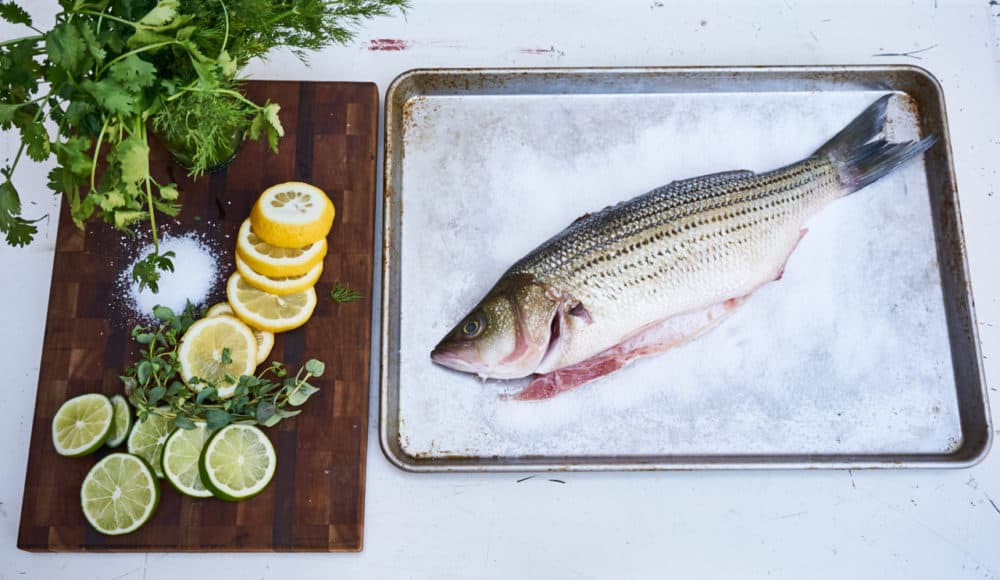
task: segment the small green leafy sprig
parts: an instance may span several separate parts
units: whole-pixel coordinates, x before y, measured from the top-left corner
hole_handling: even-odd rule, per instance
[[[330,293],[330,298],[339,304],[341,304],[358,300],[362,297],[361,293],[351,288],[348,284],[337,281]]]
[[[300,407],[319,389],[308,381],[323,374],[326,365],[312,358],[292,376],[283,363],[274,362],[255,375],[232,377],[236,382],[234,394],[225,400],[219,397],[216,385],[196,377],[188,383],[201,387],[196,391],[182,381],[177,353],[180,338],[197,318],[194,307],[189,304],[184,311],[177,315],[169,308],[158,306],[154,309],[155,323],[135,326],[132,331],[133,338],[144,348],[138,360],[121,375],[128,398],[141,422],[151,415],[168,417],[176,428],[193,429],[196,421],[204,421],[209,429],[217,429],[232,423],[257,424],[268,427],[300,413]],[[228,349],[223,349],[222,362],[230,361]]]

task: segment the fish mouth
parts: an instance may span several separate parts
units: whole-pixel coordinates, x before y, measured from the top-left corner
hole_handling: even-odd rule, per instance
[[[463,350],[457,350],[449,347],[443,342],[435,347],[431,353],[431,358],[434,363],[447,368],[461,372],[474,373],[478,372],[478,367],[469,362],[463,355]]]

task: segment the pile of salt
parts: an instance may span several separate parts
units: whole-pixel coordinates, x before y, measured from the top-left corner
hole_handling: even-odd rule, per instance
[[[160,305],[168,307],[175,312],[182,312],[188,301],[195,305],[203,304],[210,294],[217,279],[218,265],[212,249],[192,234],[181,236],[162,238],[159,243],[160,253],[172,252],[176,255],[171,259],[175,271],[161,271],[156,294],[148,287],[140,291],[138,283],[131,280],[131,274],[135,261],[121,274],[127,280],[130,304],[137,314],[142,317],[151,317],[154,306]],[[136,261],[140,260],[153,251],[154,247],[151,243],[138,254]]]

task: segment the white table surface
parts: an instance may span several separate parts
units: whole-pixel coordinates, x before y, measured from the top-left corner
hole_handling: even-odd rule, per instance
[[[0,363],[7,377],[0,391],[0,457],[0,578],[185,579],[440,578],[855,578],[994,578],[1000,576],[1000,456],[996,451],[978,465],[966,470],[669,472],[560,474],[558,484],[544,474],[518,484],[523,474],[412,475],[393,468],[379,451],[377,389],[372,390],[368,460],[364,551],[356,554],[29,554],[15,548],[52,262],[55,222],[26,250],[0,246],[0,267],[6,278],[0,293],[6,314],[0,328]],[[908,63],[925,67],[938,77],[944,87],[987,378],[1000,374],[1000,271],[997,267],[1000,214],[1000,123],[997,116],[1000,8],[985,0],[720,2],[691,0],[493,1],[417,0],[406,16],[369,21],[352,44],[315,54],[307,67],[285,52],[248,67],[250,78],[376,81],[383,92],[395,75],[416,67],[722,65]],[[24,165],[16,176],[29,213],[58,213],[58,202],[44,189],[46,167]],[[49,26],[55,1],[27,2],[38,23]],[[398,51],[368,50],[370,39],[403,39],[408,48]],[[3,135],[0,156],[11,158],[17,147],[16,135]],[[901,53],[931,47],[912,56],[878,57],[876,53]],[[4,24],[0,39],[22,34]]]

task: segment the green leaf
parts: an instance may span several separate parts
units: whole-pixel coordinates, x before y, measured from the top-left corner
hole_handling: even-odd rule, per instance
[[[115,210],[113,217],[114,226],[120,229],[123,229],[148,215],[145,211],[133,210]]]
[[[173,319],[175,315],[172,309],[168,307],[160,305],[156,305],[153,309],[153,313],[155,318],[161,321],[169,321]]]
[[[305,370],[309,373],[315,377],[321,377],[325,370],[325,364],[317,359],[311,359],[306,362],[305,366]]]
[[[227,425],[231,422],[231,416],[226,412],[216,409],[210,409],[205,411],[205,417],[208,428],[213,430],[221,428]]]
[[[263,402],[258,404],[256,410],[256,420],[262,424],[267,422],[271,417],[276,416],[276,408],[274,404],[269,402]]]
[[[165,396],[168,397],[172,397],[176,395],[186,388],[185,387],[184,384],[177,380],[171,382],[171,383],[167,389]]]
[[[278,408],[280,409],[275,410],[277,415],[283,418],[288,418],[293,417],[301,413],[301,410],[287,410]]]
[[[154,8],[153,8],[137,22],[138,26],[145,28],[162,28],[171,24],[178,16],[179,0],[160,0]]]
[[[181,415],[177,415],[173,420],[173,423],[176,428],[187,430],[195,429],[195,423],[186,417]]]
[[[87,25],[79,26],[82,39],[88,53],[92,57],[95,62],[99,63],[104,61],[106,57],[106,52],[105,52],[96,36],[93,28]]]
[[[319,391],[319,389],[307,383],[303,383],[290,393],[287,402],[293,406],[300,406],[306,402],[309,398],[312,395]]]
[[[195,400],[196,404],[200,405],[204,403],[204,401],[210,398],[217,396],[217,390],[213,387],[209,386],[202,389],[197,393]]]
[[[230,55],[227,50],[222,50],[219,55],[218,59],[217,59],[219,67],[222,72],[227,78],[231,78],[236,75],[238,68],[238,64]]]
[[[152,45],[160,45],[164,43],[169,43],[174,40],[171,36],[161,33],[153,29],[141,28],[137,28],[135,32],[127,41],[127,47],[131,49],[137,49]],[[167,46],[163,46],[156,49],[152,49],[151,52],[167,48]]]
[[[30,15],[22,8],[13,2],[9,1],[0,3],[0,18],[14,24],[22,24],[28,26],[32,26],[32,20]]]
[[[92,141],[86,137],[74,136],[63,142],[56,141],[52,144],[52,148],[55,152],[60,165],[66,170],[73,174],[81,176],[89,176],[92,164],[92,159],[86,151],[91,148]]]
[[[111,154],[120,164],[122,181],[134,183],[149,177],[149,146],[146,141],[136,136],[130,136],[116,146]]]
[[[100,207],[105,211],[111,211],[125,206],[127,202],[124,195],[121,191],[115,189],[110,191],[104,192],[104,198],[100,203]],[[89,195],[95,195],[97,192],[93,192]]]
[[[136,109],[137,101],[131,92],[114,80],[106,79],[97,82],[87,79],[80,83],[80,87],[92,96],[99,105],[110,113],[121,115],[141,112]]]
[[[79,29],[79,24],[73,20],[66,20],[58,24],[45,34],[45,40],[46,52],[51,63],[66,70],[73,76],[80,76],[83,71],[84,58],[87,54],[85,41]]]
[[[129,87],[133,93],[141,88],[153,85],[156,80],[156,68],[153,64],[142,59],[135,54],[131,54],[110,66],[108,70],[108,77],[112,79],[124,87]]]
[[[11,181],[7,180],[0,184],[0,232],[4,232],[7,243],[13,246],[23,246],[29,243],[37,232],[37,228],[32,221],[25,220],[20,214],[21,208],[18,194]]]
[[[17,104],[0,103],[0,125],[5,129],[10,129],[16,113],[21,105]]]
[[[260,425],[264,427],[272,427],[278,423],[284,418],[281,414],[275,413],[263,421],[259,421]]]
[[[222,350],[220,362],[225,365],[232,364],[231,351],[230,347],[224,347]]]
[[[37,161],[43,161],[49,157],[51,151],[50,147],[49,136],[42,123],[35,123],[26,126],[22,126],[20,131],[22,140],[26,145],[26,152],[31,159]]]
[[[168,184],[159,186],[159,193],[161,198],[165,200],[172,201],[177,199],[179,194],[178,189],[176,184],[172,183]]]
[[[150,405],[154,405],[158,403],[163,397],[166,391],[166,388],[162,386],[158,386],[149,390],[147,397],[148,397],[148,402]]]
[[[151,375],[153,368],[151,363],[147,360],[141,360],[136,368],[136,372],[137,378],[140,384],[145,385],[148,381]]]
[[[155,339],[155,334],[149,333],[141,333],[135,336],[135,340],[140,344],[148,345],[152,343]]]

